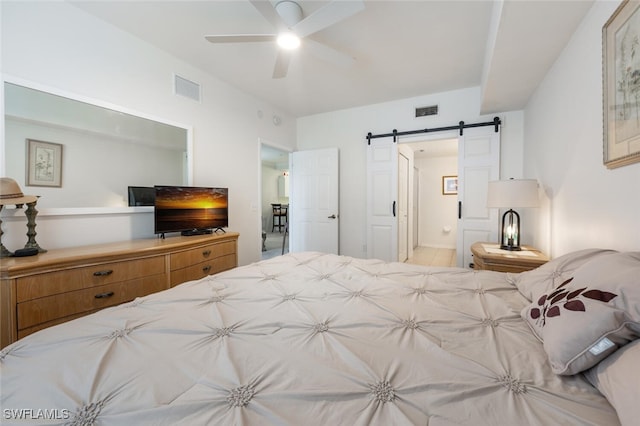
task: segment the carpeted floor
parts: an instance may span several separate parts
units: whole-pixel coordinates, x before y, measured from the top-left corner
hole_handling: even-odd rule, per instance
[[[447,249],[427,247],[415,247],[412,258],[408,259],[405,263],[410,263],[431,266],[456,266],[456,253],[455,249]],[[267,237],[265,243],[266,251],[262,251],[262,260],[269,259],[283,254],[282,248],[283,244],[284,232],[280,233],[276,232],[267,232]],[[284,252],[289,253],[289,236],[287,235]]]
[[[263,260],[282,255],[284,232],[280,233],[276,232],[267,232],[267,236],[265,244],[266,251],[262,251],[262,258]],[[289,237],[287,233],[285,245],[284,253],[288,253],[288,249]]]

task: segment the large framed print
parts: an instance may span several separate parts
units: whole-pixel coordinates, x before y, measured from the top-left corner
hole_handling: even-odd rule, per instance
[[[63,146],[60,144],[35,140],[31,139],[27,139],[27,167],[26,186],[62,187],[62,152]]]
[[[640,2],[624,0],[603,27],[603,64],[604,164],[610,169],[634,163],[640,162],[640,6]]]

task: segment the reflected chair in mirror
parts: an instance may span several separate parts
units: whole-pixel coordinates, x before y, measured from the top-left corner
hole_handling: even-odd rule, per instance
[[[287,220],[287,214],[288,206],[281,204],[276,204],[272,203],[273,220],[272,221],[272,232],[274,232],[275,228],[278,227],[278,232],[282,232],[285,227]]]

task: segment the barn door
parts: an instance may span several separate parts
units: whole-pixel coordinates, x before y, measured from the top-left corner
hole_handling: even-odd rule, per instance
[[[487,209],[487,196],[488,182],[499,179],[500,155],[500,132],[496,132],[493,126],[486,127],[467,128],[459,138],[458,147],[458,220],[456,258],[458,267],[468,267],[473,261],[471,255],[470,246],[477,241],[498,241],[498,226],[497,209]]]
[[[398,152],[396,144],[391,138],[372,139],[367,147],[367,257],[389,261],[398,261],[398,223],[397,218],[398,204]]]

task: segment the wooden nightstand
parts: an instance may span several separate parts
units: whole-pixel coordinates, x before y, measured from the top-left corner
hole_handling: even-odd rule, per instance
[[[526,271],[537,268],[545,263],[549,260],[548,256],[537,249],[529,246],[522,246],[522,251],[513,251],[501,250],[498,243],[476,242],[471,247],[474,260],[474,269],[479,270],[489,270],[503,272],[511,272],[516,273]]]

